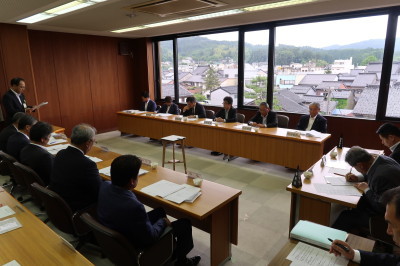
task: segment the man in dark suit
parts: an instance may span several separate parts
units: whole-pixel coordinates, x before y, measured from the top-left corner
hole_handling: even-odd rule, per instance
[[[364,149],[355,145],[346,153],[345,161],[351,166],[363,175],[363,177],[358,177],[354,175],[347,175],[346,177],[349,182],[356,182],[355,187],[362,191],[362,196],[359,201],[356,208],[350,210],[346,210],[341,213],[335,222],[332,227],[349,232],[352,231],[358,233],[359,228],[369,228],[369,218],[372,216],[379,216],[384,214],[384,206],[379,202],[382,195],[385,191],[394,187],[400,186],[400,165],[393,159],[384,155],[374,156],[369,153]]]
[[[330,249],[330,253],[334,253],[336,256],[343,256],[348,259],[365,266],[386,265],[400,265],[400,256],[392,254],[368,252],[360,250],[353,250],[350,245],[343,241],[338,240],[334,240]],[[382,196],[382,204],[386,206],[385,219],[388,225],[387,230],[387,234],[393,236],[393,240],[399,247],[400,243],[400,187],[397,187],[386,191]],[[348,252],[344,250],[335,244],[342,244],[350,250]]]
[[[155,112],[157,107],[155,102],[150,99],[149,94],[148,92],[143,92],[142,95],[142,102],[140,108],[141,111],[151,112]]]
[[[174,103],[173,102],[171,96],[166,96],[165,98],[165,102],[162,106],[158,111],[158,113],[167,113],[177,115],[179,114],[179,107]]]
[[[228,96],[226,96],[223,100],[223,108],[219,110],[219,111],[215,116],[215,120],[218,122],[237,122],[236,111],[236,109],[232,107],[233,101],[232,97]]]
[[[249,121],[249,125],[256,127],[265,128],[277,127],[278,123],[276,113],[270,110],[269,105],[265,102],[261,102],[259,106],[259,110],[256,114],[256,115],[252,117]]]
[[[176,265],[197,265],[201,259],[198,255],[190,259],[186,257],[193,247],[192,230],[190,221],[186,219],[179,219],[173,222],[169,221],[163,208],[158,208],[146,213],[144,206],[136,197],[132,190],[138,185],[138,175],[141,165],[141,160],[137,157],[133,155],[122,155],[115,159],[111,165],[111,184],[108,180],[101,184],[98,203],[98,219],[102,224],[123,234],[135,247],[144,248],[152,245],[159,239],[167,226],[172,226],[174,235],[177,240],[175,254],[177,261]]]
[[[320,104],[316,102],[314,102],[309,105],[309,115],[305,115],[301,116],[298,124],[297,127],[298,130],[304,130],[308,131],[313,130],[323,133],[327,133],[327,121],[324,117],[319,114],[320,108]]]
[[[384,123],[386,124],[381,125],[377,131],[376,132],[381,140],[383,145],[389,148],[391,151],[390,157],[397,161],[399,164],[400,162],[400,129],[394,125],[389,123]]]
[[[25,89],[25,83],[24,79],[20,78],[13,78],[10,83],[11,83],[11,88],[4,94],[2,102],[4,107],[5,111],[6,120],[7,124],[10,124],[12,120],[13,115],[18,112],[22,112],[25,113],[25,112],[30,110],[31,106],[27,106],[27,104],[23,92]]]
[[[18,123],[20,118],[26,115],[26,114],[22,112],[19,112],[15,113],[12,119],[12,123],[5,128],[0,132],[0,150],[5,151],[6,151],[6,147],[7,143],[9,137],[18,131]]]
[[[85,124],[79,124],[73,128],[71,138],[71,146],[64,150],[61,150],[56,156],[54,160],[52,173],[50,183],[50,189],[53,190],[61,196],[69,205],[74,212],[80,210],[92,207],[97,201],[99,188],[101,183],[99,172],[96,163],[85,156],[86,153],[90,151],[95,141],[94,139],[96,131],[92,126]]]
[[[18,123],[18,132],[10,136],[7,142],[6,147],[6,151],[9,155],[13,156],[16,160],[20,161],[20,153],[22,149],[26,146],[30,144],[29,133],[31,128],[37,121],[35,118],[29,115],[24,115],[26,116],[21,117]]]
[[[49,184],[52,168],[53,166],[54,156],[47,151],[45,147],[49,143],[50,136],[53,130],[51,125],[45,122],[38,122],[34,125],[33,125],[30,131],[30,137],[31,143],[22,149],[20,155],[20,159],[21,163],[28,166],[34,170],[44,182],[47,186]]]
[[[183,108],[183,116],[191,117],[197,115],[199,119],[200,118],[206,118],[206,115],[204,106],[199,103],[197,103],[196,98],[192,96],[188,96],[186,100],[187,105]]]

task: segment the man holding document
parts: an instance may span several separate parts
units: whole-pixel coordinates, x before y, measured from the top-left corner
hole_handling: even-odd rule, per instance
[[[201,259],[199,255],[191,258],[186,257],[193,247],[192,230],[190,221],[186,219],[179,219],[171,223],[162,208],[157,208],[147,213],[143,204],[139,201],[131,190],[137,186],[138,182],[138,174],[142,163],[138,157],[131,155],[123,155],[115,158],[111,165],[111,181],[106,181],[101,184],[98,201],[98,219],[104,225],[123,234],[136,248],[145,248],[155,243],[163,233],[165,228],[170,225],[173,229],[173,234],[177,241],[174,256],[177,260],[176,265],[183,266],[197,265]]]
[[[400,265],[400,257],[392,254],[378,253],[368,252],[360,250],[355,250],[350,247],[346,242],[338,240],[333,241],[333,242],[329,252],[333,253],[337,256],[343,256],[348,259],[360,264],[361,265]],[[397,244],[395,245],[400,245],[400,187],[396,187],[385,192],[382,196],[382,203],[386,205],[386,209],[385,218],[388,224],[387,230],[387,234],[393,236],[393,241]]]

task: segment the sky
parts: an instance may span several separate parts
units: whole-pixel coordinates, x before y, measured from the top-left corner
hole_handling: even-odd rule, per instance
[[[278,27],[276,31],[276,39],[277,45],[284,44],[299,46],[309,46],[319,48],[334,45],[344,45],[372,39],[385,39],[388,15],[377,16],[333,21],[314,23],[301,24],[290,26]],[[252,44],[267,44],[268,30],[263,30],[264,34],[261,32],[246,33],[244,41]],[[208,35],[203,36],[215,40],[225,40],[238,41],[237,32],[216,34]],[[400,37],[400,24],[397,28],[397,36]]]

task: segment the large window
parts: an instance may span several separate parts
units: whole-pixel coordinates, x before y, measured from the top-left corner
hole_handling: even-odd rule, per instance
[[[322,114],[371,118],[375,118],[377,99],[381,74],[384,47],[388,15],[338,20],[278,27],[276,28],[275,69],[274,105],[275,109],[290,112],[308,113],[307,105],[313,102],[319,102]]]
[[[159,42],[159,59],[160,57],[159,63],[161,87],[161,98],[165,98],[166,96],[170,96],[174,99],[175,98],[174,85],[174,75],[173,52],[173,40],[163,41]]]

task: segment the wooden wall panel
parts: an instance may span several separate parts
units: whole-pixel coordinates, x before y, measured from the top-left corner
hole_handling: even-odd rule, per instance
[[[49,123],[60,126],[63,125],[61,117],[60,103],[58,91],[58,85],[56,75],[56,71],[54,63],[54,59],[52,51],[53,47],[53,36],[51,33],[40,31],[29,31],[29,37],[32,57],[32,61],[35,77],[36,90],[38,102],[40,103],[45,101],[49,103],[48,105],[44,106],[40,109],[40,119]]]
[[[137,95],[140,95],[140,93],[135,93],[136,87],[134,82],[136,78],[140,74],[135,75],[134,69],[134,65],[138,63],[130,56],[126,55],[118,55],[117,58],[118,83],[118,87],[120,100],[120,110],[131,109],[139,109],[139,103]]]

